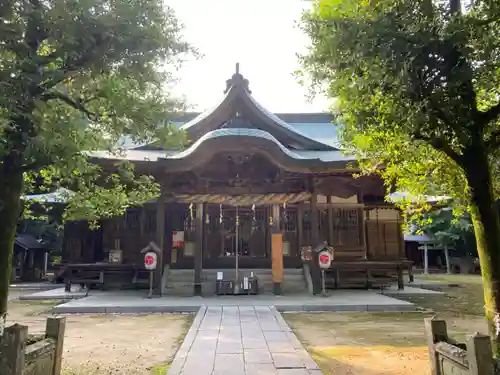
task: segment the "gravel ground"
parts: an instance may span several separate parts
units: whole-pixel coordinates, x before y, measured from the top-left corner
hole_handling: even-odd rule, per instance
[[[166,373],[167,365],[173,358],[180,343],[192,320],[192,316],[179,314],[125,315],[67,315],[67,320],[63,360],[63,375],[126,374],[136,375],[150,374],[161,375]],[[7,325],[17,322],[28,325],[30,333],[43,332],[48,311],[59,301],[26,301],[10,300],[9,305]]]

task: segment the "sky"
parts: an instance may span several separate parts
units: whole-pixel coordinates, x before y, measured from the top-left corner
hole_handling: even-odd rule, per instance
[[[192,110],[203,110],[214,106],[225,90],[225,82],[235,71],[235,65],[239,61],[241,74],[249,80],[250,89],[254,98],[262,105],[272,112],[320,112],[328,110],[328,101],[323,97],[317,97],[309,102],[307,97],[308,89],[298,84],[293,72],[300,68],[296,54],[305,51],[309,39],[295,26],[302,12],[308,5],[307,0],[165,0],[166,4],[173,8],[184,27],[183,35],[188,42],[197,48],[203,56],[197,60],[191,57],[176,75],[179,80],[174,90],[174,94],[184,96],[188,105],[192,105]]]

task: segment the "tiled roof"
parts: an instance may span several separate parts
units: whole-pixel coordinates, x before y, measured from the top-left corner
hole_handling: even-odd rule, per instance
[[[220,137],[231,136],[256,137],[275,143],[282,151],[290,157],[299,160],[318,160],[323,162],[342,161],[354,161],[356,157],[346,155],[341,151],[314,151],[290,150],[283,146],[277,139],[267,132],[258,129],[242,128],[225,128],[223,129],[217,129],[206,134],[199,139],[187,149],[182,151],[135,150],[131,149],[119,153],[113,154],[105,151],[91,152],[89,156],[98,158],[137,161],[156,161],[163,158],[172,159],[181,159],[195,152],[198,147],[207,140]]]

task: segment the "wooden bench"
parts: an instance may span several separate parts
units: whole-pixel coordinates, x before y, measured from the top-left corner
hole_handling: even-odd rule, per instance
[[[71,270],[65,279],[65,291],[70,293],[72,284],[79,284],[86,289],[86,296],[90,288],[94,285],[100,285],[102,289],[104,285],[104,271],[92,270]]]
[[[149,272],[143,268],[128,264],[97,263],[91,264],[71,264],[67,265],[63,275],[65,284],[66,291],[70,290],[72,284],[80,284],[88,290],[98,284],[102,290],[110,288],[117,288],[121,289],[126,288],[144,286],[148,285]]]
[[[327,273],[331,282],[327,282],[327,286],[337,289],[344,288],[359,288],[368,289],[373,288],[380,289],[384,289],[390,286],[393,282],[397,282],[399,290],[404,290],[403,269],[408,268],[411,283],[413,276],[411,269],[413,263],[405,261],[379,261],[359,260],[357,261],[333,261],[331,266]]]

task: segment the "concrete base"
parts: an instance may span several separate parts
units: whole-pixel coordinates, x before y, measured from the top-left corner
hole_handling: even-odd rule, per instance
[[[79,286],[72,288],[72,291],[66,292],[64,287],[59,287],[56,289],[46,290],[20,296],[19,297],[20,300],[69,300],[78,299],[86,297],[87,293],[81,290]]]
[[[9,289],[13,290],[22,291],[40,291],[56,289],[60,288],[60,285],[52,283],[47,281],[48,282],[19,282],[13,283],[9,285]]]
[[[52,311],[56,313],[158,313],[181,312],[197,312],[201,306],[274,306],[279,312],[314,312],[318,311],[333,312],[367,312],[375,311],[379,312],[416,311],[416,307],[412,303],[395,299],[374,291],[356,290],[351,291],[344,290],[331,292],[328,296],[290,295],[277,296],[273,295],[231,296],[197,297],[166,297],[147,299],[147,293],[136,291],[108,292],[93,291],[91,296],[68,302],[54,307]]]
[[[417,296],[444,295],[444,293],[440,291],[418,288],[420,287],[406,287],[402,290],[398,290],[397,286],[394,285],[389,288],[381,292],[381,294],[391,296]]]
[[[281,295],[282,293],[281,283],[273,283],[273,294],[276,295]]]

